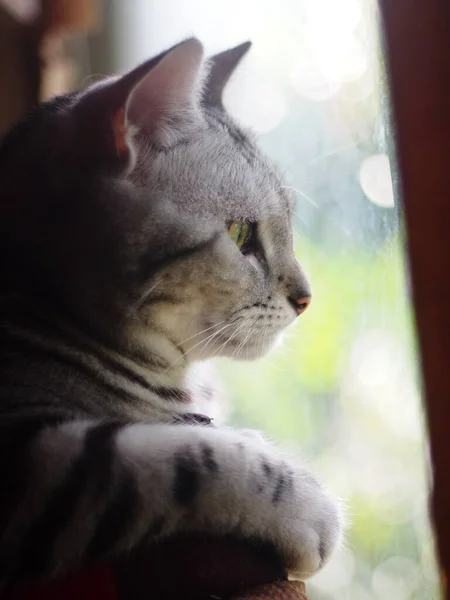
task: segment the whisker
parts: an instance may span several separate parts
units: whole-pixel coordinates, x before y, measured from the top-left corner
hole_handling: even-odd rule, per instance
[[[233,358],[238,355],[238,354],[241,349],[246,343],[253,333],[254,331],[254,326],[258,318],[257,314],[251,321],[248,325],[249,325],[249,331],[244,339],[233,352],[232,357]]]
[[[207,347],[213,340],[219,334],[226,328],[224,327],[213,335],[208,337],[205,341],[207,342],[203,348],[202,346],[202,351],[204,351]],[[226,327],[230,327],[232,324],[233,323],[229,323]]]
[[[214,354],[214,356],[216,356],[220,355],[220,353],[236,336],[244,327],[247,323],[245,322],[238,326],[229,338],[218,348]]]
[[[354,148],[358,146],[361,142],[353,142],[334,150],[324,154],[318,156],[312,159],[300,168],[305,169],[316,163],[346,151]]]
[[[197,333],[187,338],[178,344],[178,346],[182,346],[187,342],[194,338],[199,336],[214,328],[219,326],[225,322],[225,319],[209,327],[204,329]]]
[[[309,225],[303,218],[304,217],[301,217],[299,213],[295,210],[294,213],[295,217],[300,220],[303,225],[308,229]]]
[[[250,330],[245,337],[233,352],[232,357],[233,358],[238,356],[241,349],[242,348],[244,347],[248,340],[251,336],[253,332],[253,330]]]
[[[257,352],[257,355],[260,356],[260,351],[261,351],[263,335],[268,329],[266,326],[264,326],[257,339],[257,344],[256,348]]]
[[[299,171],[303,172],[314,164],[341,153],[359,146],[363,142],[353,142],[346,145],[331,151],[327,153],[316,156],[303,164],[299,164],[301,159],[297,159],[283,169],[282,173],[282,177],[285,177],[289,170],[296,166]]]
[[[277,193],[279,189],[283,186],[277,186],[275,187],[270,189],[266,194],[261,197],[261,202],[266,204],[270,204],[271,199],[277,197]],[[278,210],[276,206],[275,209],[274,214],[278,214]]]
[[[139,309],[144,303],[150,294],[154,291],[157,286],[161,284],[162,280],[158,280],[150,289],[145,291],[141,296],[137,302],[136,305],[136,309]]]
[[[310,197],[300,190],[299,189],[292,186],[287,185],[284,185],[280,186],[280,189],[289,189],[300,195],[312,205],[319,210],[321,210],[321,209],[317,203],[313,201]]]
[[[299,189],[292,186],[280,186],[290,189],[299,195],[307,201],[315,208],[322,213],[325,219],[326,219],[346,236],[350,236],[352,235],[350,230],[344,227],[334,219],[321,207],[316,203],[307,195]],[[294,212],[295,216],[307,227],[309,228],[309,224],[301,217],[296,209]]]
[[[202,340],[196,344],[186,352],[178,359],[170,364],[164,372],[166,372],[172,368],[176,365],[181,361],[185,359],[187,355],[193,351],[196,348],[202,344],[204,344],[213,337],[217,335],[226,328],[231,326],[231,324],[226,324],[226,325],[222,327],[219,331],[215,332],[214,332],[209,336]]]

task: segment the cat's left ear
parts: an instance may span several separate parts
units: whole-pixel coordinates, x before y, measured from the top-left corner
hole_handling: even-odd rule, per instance
[[[129,95],[125,107],[125,118],[126,124],[145,130],[146,134],[154,141],[164,146],[176,142],[179,137],[187,134],[190,129],[196,126],[201,118],[199,107],[199,99],[202,85],[203,73],[202,65],[203,61],[203,46],[196,38],[191,38],[170,49],[146,75],[134,86]]]
[[[199,103],[203,73],[203,47],[197,39],[191,38],[175,46],[124,75],[110,79],[93,86],[80,96],[78,106],[81,121],[95,134],[96,140],[91,142],[101,151],[112,152],[121,162],[126,161],[133,163],[133,134],[142,129],[150,141],[163,147],[169,146],[198,126],[202,118]]]
[[[222,98],[225,87],[236,68],[251,46],[251,42],[249,41],[215,55],[209,59],[210,70],[206,81],[203,96],[203,102],[207,105],[214,106],[219,108],[223,108]]]

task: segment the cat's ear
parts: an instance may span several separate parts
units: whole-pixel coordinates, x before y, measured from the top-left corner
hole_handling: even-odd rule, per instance
[[[235,47],[217,54],[209,59],[210,70],[205,85],[203,96],[203,102],[208,105],[222,108],[222,97],[224,89],[234,71],[241,60],[251,47],[251,42],[248,41]]]
[[[92,141],[98,152],[113,153],[118,160],[132,163],[134,152],[132,140],[137,131],[143,130],[148,138],[157,145],[169,146],[197,126],[201,116],[199,101],[202,85],[202,77],[203,47],[197,39],[191,38],[177,45],[144,63],[125,75],[108,79],[91,87],[80,96],[77,106],[81,120],[97,138]]]
[[[199,108],[199,100],[202,84],[203,47],[197,39],[191,38],[171,49],[139,82],[132,90],[127,100],[125,108],[125,115],[126,125],[131,125],[143,129],[150,138],[161,145],[169,145],[177,140],[180,135],[185,135],[188,131],[202,117]]]

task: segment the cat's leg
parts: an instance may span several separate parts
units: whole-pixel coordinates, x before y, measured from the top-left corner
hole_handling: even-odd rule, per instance
[[[184,425],[123,424],[114,422],[79,421],[41,426],[29,421],[0,431],[1,472],[2,480],[0,500],[0,565],[4,574],[24,574],[61,572],[91,558],[120,554],[146,541],[188,531],[222,534],[232,533],[250,539],[258,538],[274,544],[291,573],[304,577],[316,571],[328,557],[338,540],[341,528],[339,510],[307,470],[288,461],[278,449],[259,439],[253,439],[234,430]]]

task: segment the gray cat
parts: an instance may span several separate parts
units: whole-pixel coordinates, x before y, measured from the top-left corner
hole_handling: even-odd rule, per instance
[[[310,292],[306,279],[294,257],[291,228],[291,201],[272,165],[261,154],[251,136],[237,126],[222,107],[222,90],[250,44],[244,44],[204,61],[202,45],[191,38],[128,72],[39,106],[5,138],[0,148],[0,251],[2,271],[0,301],[0,575],[7,578],[62,573],[92,558],[116,556],[142,544],[186,532],[232,535],[273,545],[292,575],[304,578],[319,570],[339,541],[341,527],[340,509],[306,469],[255,433],[208,425],[214,402],[213,390],[189,375],[190,364],[216,356],[254,359],[270,349],[280,334],[309,304]]]

